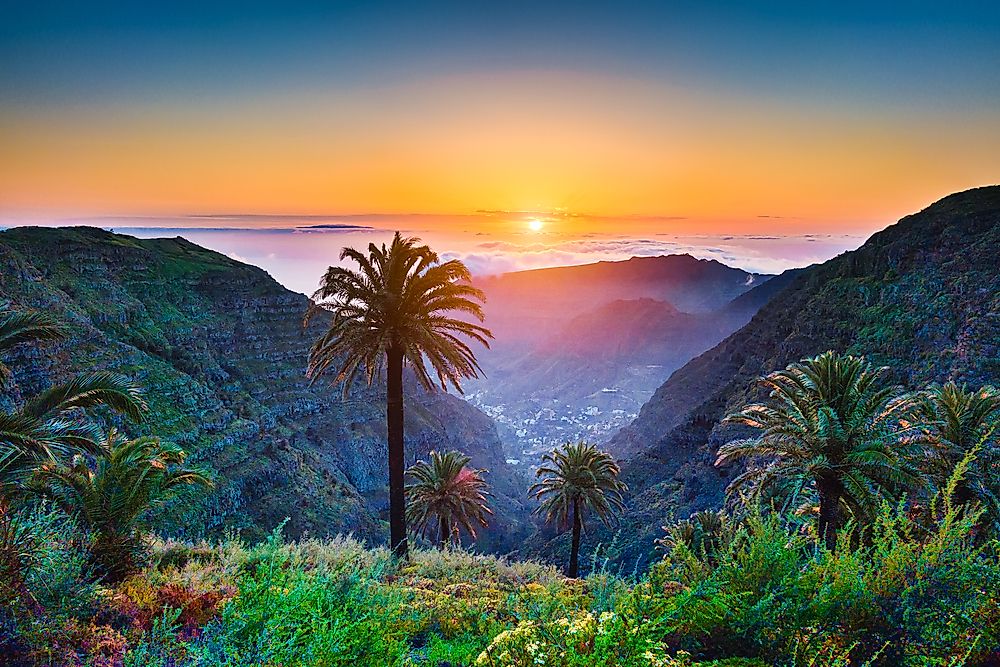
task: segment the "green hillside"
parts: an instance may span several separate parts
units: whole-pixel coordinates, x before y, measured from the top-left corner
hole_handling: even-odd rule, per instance
[[[144,240],[90,228],[17,228],[0,233],[0,307],[26,307],[45,310],[72,323],[71,339],[43,350],[25,349],[10,364],[16,371],[15,393],[29,393],[80,370],[114,368],[145,386],[151,406],[150,420],[142,429],[178,443],[190,451],[194,460],[219,473],[220,484],[214,493],[195,504],[176,507],[162,528],[175,536],[199,537],[237,528],[247,537],[261,536],[288,516],[290,535],[352,532],[364,537],[381,537],[386,482],[384,396],[359,386],[345,402],[338,387],[308,384],[304,374],[309,345],[321,322],[305,333],[300,326],[307,299],[282,287],[263,271],[177,238]],[[467,404],[444,393],[428,394],[412,386],[407,407],[408,454],[415,459],[433,448],[451,447],[469,453],[476,465],[493,470],[503,512],[516,513],[517,501],[503,500],[509,487],[499,440],[491,420]],[[487,535],[496,544],[519,525],[513,514],[504,529]]]

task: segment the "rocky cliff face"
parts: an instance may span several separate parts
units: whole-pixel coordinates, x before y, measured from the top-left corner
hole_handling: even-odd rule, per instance
[[[40,350],[25,349],[14,363],[19,388],[31,391],[79,370],[110,367],[138,379],[147,389],[152,409],[150,422],[139,429],[181,442],[195,459],[218,472],[218,490],[192,506],[179,507],[164,527],[177,535],[199,535],[234,526],[255,537],[288,516],[291,534],[353,532],[372,538],[382,535],[386,479],[384,393],[358,385],[344,401],[339,388],[320,382],[311,387],[303,375],[310,343],[322,323],[303,333],[300,323],[308,300],[282,287],[263,271],[179,239],[142,240],[89,228],[46,229],[19,228],[0,233],[0,306],[44,308],[72,323],[73,335],[67,342]],[[455,448],[470,454],[475,465],[492,470],[502,530],[489,532],[483,544],[497,547],[519,529],[520,502],[511,498],[517,490],[504,461],[493,421],[463,401],[444,393],[427,394],[410,382],[406,405],[407,447],[411,461],[434,448]]]
[[[859,249],[797,273],[758,311],[749,324],[675,372],[642,409],[637,419],[615,436],[614,446],[638,453],[625,465],[633,494],[624,540],[632,557],[647,552],[661,524],[673,514],[684,516],[692,510],[722,505],[726,485],[734,471],[719,471],[712,466],[717,447],[736,434],[718,423],[725,414],[756,396],[754,379],[799,359],[831,349],[862,355],[893,370],[895,381],[908,388],[950,379],[975,385],[1000,382],[1000,207],[1000,187],[993,186],[952,195],[880,232]]]

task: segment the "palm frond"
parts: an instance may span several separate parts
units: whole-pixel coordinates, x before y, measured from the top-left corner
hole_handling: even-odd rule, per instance
[[[60,340],[68,336],[68,329],[59,321],[46,313],[33,311],[0,311],[0,357],[14,348],[22,344]],[[10,381],[10,370],[0,358],[0,389]]]
[[[586,512],[592,513],[607,525],[611,525],[617,515],[624,510],[624,495],[627,491],[627,485],[619,479],[620,467],[611,455],[586,442],[566,444],[544,455],[542,464],[536,471],[537,481],[528,492],[540,502],[535,513],[544,513],[546,521],[565,526],[569,523],[571,509],[577,504]]]

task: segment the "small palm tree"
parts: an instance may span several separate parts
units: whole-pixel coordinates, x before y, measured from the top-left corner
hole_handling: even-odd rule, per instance
[[[305,320],[325,311],[331,315],[327,329],[312,345],[307,375],[314,381],[332,369],[336,383],[342,383],[345,397],[358,374],[363,374],[369,386],[387,369],[387,425],[390,513],[390,546],[399,557],[407,556],[404,477],[403,367],[408,365],[424,388],[431,391],[437,383],[445,390],[449,383],[460,392],[460,380],[478,376],[481,370],[471,349],[462,336],[487,346],[492,335],[487,328],[448,313],[458,313],[480,322],[485,319],[481,307],[485,295],[468,283],[472,275],[459,260],[440,262],[438,255],[416,238],[404,238],[397,231],[390,246],[370,244],[367,254],[352,248],[343,248],[340,260],[352,260],[358,268],[330,267],[321,281]],[[428,362],[436,377],[436,382],[428,372]]]
[[[64,384],[57,385],[19,404],[10,396],[5,396],[7,411],[0,411],[0,569],[10,591],[27,603],[27,608],[37,612],[39,608],[25,583],[26,571],[31,561],[30,553],[24,549],[32,542],[10,508],[10,501],[15,494],[24,490],[24,484],[38,467],[81,450],[94,451],[100,439],[100,433],[82,411],[106,404],[138,421],[147,409],[138,387],[119,375],[101,372],[79,376]],[[54,319],[43,313],[19,311],[2,311],[0,315],[0,357],[22,344],[35,344],[64,338],[69,331]],[[0,393],[8,388],[12,375],[8,366],[0,358]]]
[[[55,385],[6,412],[0,412],[0,504],[23,482],[38,465],[83,450],[94,450],[101,437],[100,430],[82,414],[84,410],[100,406],[106,406],[137,421],[142,419],[147,407],[139,387],[122,375],[105,371],[80,375],[63,384]],[[66,329],[46,315],[23,312],[2,312],[0,316],[0,355],[19,345],[55,340],[65,336]],[[10,379],[10,370],[0,362],[0,388]]]
[[[488,486],[483,477],[485,470],[469,468],[470,457],[456,451],[443,452],[430,451],[429,461],[420,460],[408,469],[406,474],[415,480],[406,487],[408,503],[406,513],[406,520],[426,535],[437,528],[437,539],[441,548],[458,541],[460,529],[464,529],[474,539],[477,535],[476,526],[484,527],[488,525],[487,516],[493,513],[487,504]]]
[[[142,520],[149,512],[165,503],[183,489],[192,485],[207,487],[212,484],[206,473],[199,469],[185,466],[185,451],[175,445],[149,436],[128,441],[113,430],[100,443],[92,465],[84,455],[76,455],[68,465],[51,463],[40,467],[31,486],[39,494],[50,499],[92,533],[91,559],[94,565],[108,582],[118,582],[136,570],[144,552]]]
[[[682,544],[699,558],[713,560],[716,556],[731,540],[733,531],[728,518],[721,512],[703,510],[692,515],[686,519],[661,527],[665,534],[655,541],[656,545],[668,552]]]
[[[955,489],[955,501],[962,503],[976,502],[982,504],[994,528],[1000,528],[1000,460],[996,444],[1000,434],[1000,391],[989,385],[974,391],[951,382],[942,385],[936,383],[920,393],[915,416],[924,432],[922,441],[930,444],[933,455],[927,458],[928,472],[938,487],[945,485],[959,462],[973,449],[977,454]]]
[[[902,419],[913,409],[914,401],[910,396],[898,396],[896,390],[883,382],[884,369],[875,369],[862,358],[828,352],[772,373],[759,381],[771,392],[767,404],[751,404],[728,416],[725,421],[763,431],[757,437],[729,442],[718,449],[717,467],[742,459],[751,459],[753,464],[730,484],[729,493],[747,490],[758,498],[780,486],[794,497],[811,487],[819,500],[818,533],[829,549],[835,548],[838,530],[845,524],[848,511],[859,519],[869,516],[878,506],[880,496],[922,486],[924,481],[905,436],[909,431]]]
[[[572,540],[568,576],[575,579],[579,573],[578,561],[581,537],[586,512],[592,512],[607,526],[611,525],[616,514],[624,510],[623,494],[627,491],[627,486],[619,480],[620,468],[611,455],[586,442],[580,442],[576,444],[568,443],[543,456],[543,463],[535,472],[540,481],[533,485],[529,492],[541,502],[536,512],[545,512],[547,522],[554,522],[561,527],[572,525]]]

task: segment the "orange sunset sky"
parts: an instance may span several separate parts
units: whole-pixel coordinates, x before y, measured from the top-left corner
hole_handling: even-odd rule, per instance
[[[1000,89],[995,12],[955,20],[947,13],[904,19],[890,13],[856,17],[804,10],[777,19],[765,12],[645,7],[626,12],[578,8],[574,13],[537,10],[483,17],[470,9],[432,18],[424,14],[315,7],[280,17],[252,3],[242,11],[199,9],[195,4],[166,19],[153,8],[45,16],[41,10],[17,9],[2,34],[0,81],[6,91],[0,112],[0,224],[47,223],[102,216],[183,216],[195,214],[406,214],[475,215],[478,210],[537,211],[565,231],[654,228],[678,233],[732,232],[872,231],[952,191],[1000,181]]]

